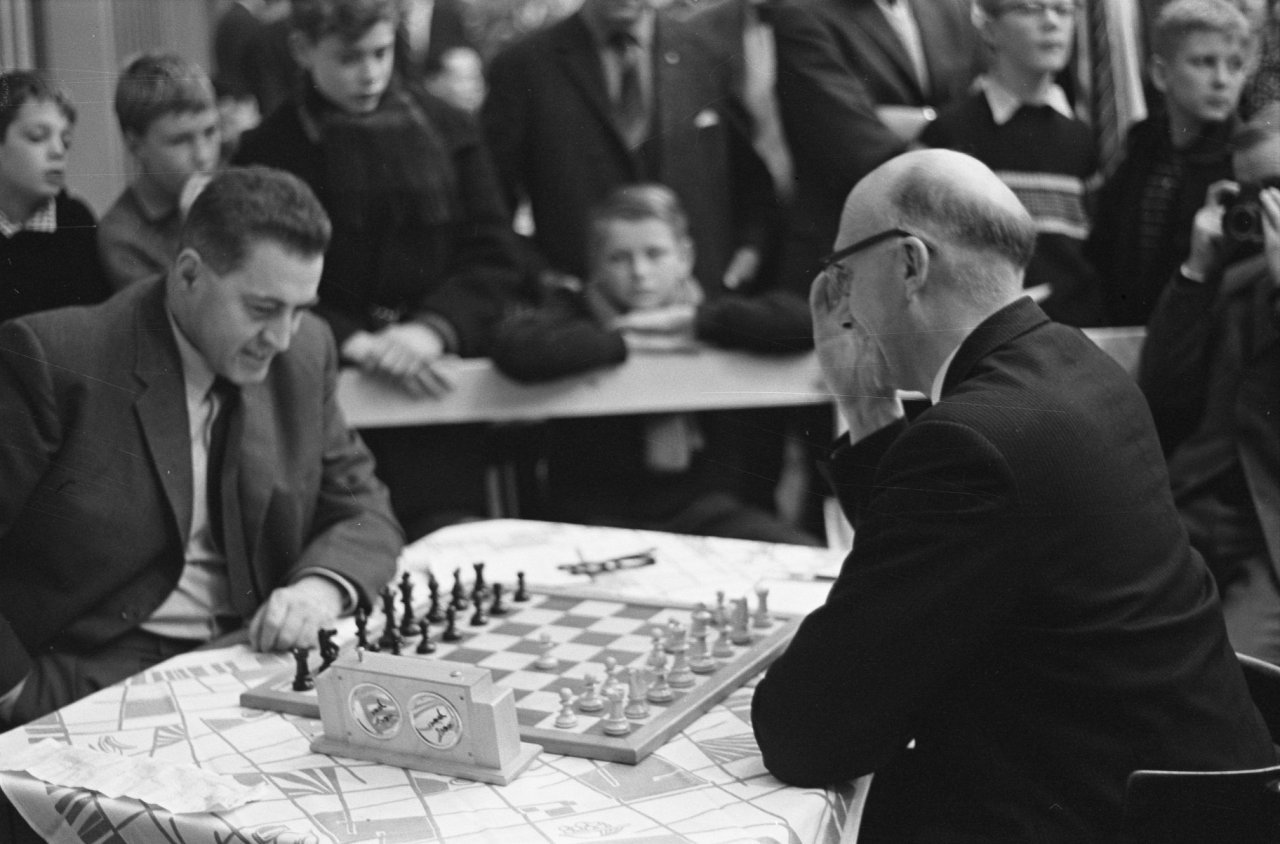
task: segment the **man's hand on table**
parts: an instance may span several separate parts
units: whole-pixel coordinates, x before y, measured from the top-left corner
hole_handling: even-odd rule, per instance
[[[248,627],[249,645],[258,651],[284,651],[294,647],[316,647],[318,629],[332,626],[341,613],[345,597],[340,587],[330,579],[320,576],[306,576],[292,584],[275,589],[255,614]]]

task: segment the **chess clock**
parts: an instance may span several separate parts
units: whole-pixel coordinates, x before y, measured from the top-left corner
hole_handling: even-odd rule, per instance
[[[358,650],[355,654],[343,655],[315,679],[323,732],[310,743],[314,751],[502,785],[508,784],[527,768],[542,748],[520,740],[513,690],[493,684],[490,671],[469,664],[439,660],[424,660]]]

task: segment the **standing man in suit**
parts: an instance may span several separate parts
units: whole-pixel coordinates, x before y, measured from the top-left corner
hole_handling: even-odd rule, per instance
[[[16,726],[244,624],[253,647],[266,651],[314,645],[318,629],[373,596],[392,574],[402,538],[368,453],[343,420],[334,398],[337,359],[331,332],[307,311],[314,304],[331,225],[315,197],[298,179],[278,171],[252,168],[217,175],[194,203],[180,235],[179,252],[165,278],[133,286],[100,306],[44,312],[0,325],[0,591],[0,725]]]
[[[658,182],[675,190],[687,212],[696,249],[695,274],[709,296],[752,286],[779,213],[768,172],[752,149],[744,115],[733,94],[727,66],[686,22],[652,8],[651,0],[586,0],[579,12],[507,48],[492,61],[489,76],[490,92],[482,111],[482,123],[511,209],[528,201],[534,224],[532,241],[544,270],[582,280],[589,266],[586,253],[589,210],[623,184]]]
[[[1151,417],[1133,379],[1079,332],[1051,322],[1022,291],[1022,275],[1034,249],[1036,226],[1014,195],[985,165],[959,152],[930,150],[907,153],[874,170],[847,197],[834,252],[813,284],[811,303],[821,369],[851,431],[831,455],[829,476],[856,530],[853,548],[824,605],[809,615],[755,691],[752,719],[767,769],[788,783],[819,787],[875,771],[859,841],[1111,841],[1119,838],[1125,780],[1133,769],[1219,770],[1273,765],[1275,752],[1226,636],[1214,582],[1179,521]],[[924,392],[934,403],[908,424],[894,388]]]
[[[982,66],[982,47],[971,22],[969,0],[783,0],[772,15],[777,50],[778,96],[785,133],[794,159],[797,187],[783,273],[784,283],[806,290],[816,261],[828,250],[836,232],[842,203],[855,183],[878,165],[906,149],[937,109],[963,97]]]

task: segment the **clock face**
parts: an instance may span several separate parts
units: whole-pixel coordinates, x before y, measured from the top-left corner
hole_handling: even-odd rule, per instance
[[[419,736],[431,747],[442,750],[454,747],[462,737],[463,725],[457,709],[443,697],[433,692],[423,692],[413,696],[409,704],[412,716],[412,723]]]
[[[348,697],[349,708],[353,719],[364,731],[375,738],[385,740],[390,739],[399,733],[403,720],[401,710],[394,697],[385,689],[373,683],[362,683],[352,688]]]

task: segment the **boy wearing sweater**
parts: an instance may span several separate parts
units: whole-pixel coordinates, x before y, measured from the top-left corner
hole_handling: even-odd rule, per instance
[[[218,162],[221,139],[213,89],[207,75],[198,65],[173,53],[147,53],[128,61],[117,84],[114,106],[126,146],[139,172],[102,219],[98,234],[99,252],[113,290],[166,273],[177,252],[182,193],[192,176],[210,176]]]
[[[631,354],[690,352],[699,341],[764,353],[804,350],[809,344],[808,314],[770,296],[722,296],[707,300],[692,273],[694,249],[678,199],[669,188],[652,184],[621,187],[591,213],[589,229],[590,277],[582,289],[556,289],[540,307],[508,316],[496,332],[491,355],[498,368],[519,381],[536,382],[622,363]],[[812,545],[814,539],[765,512],[743,502],[736,490],[742,483],[741,455],[730,445],[733,416],[727,413],[679,413],[553,421],[547,426],[545,436],[547,516],[567,521]]]
[[[1074,325],[1098,325],[1101,319],[1101,302],[1094,276],[1082,254],[1089,227],[1085,205],[1087,186],[1099,167],[1090,129],[1075,117],[1065,94],[1053,79],[1068,63],[1079,4],[1074,0],[976,0],[973,19],[992,54],[991,70],[977,81],[980,91],[944,111],[922,132],[921,141],[929,146],[950,148],[971,154],[993,169],[1027,207],[1038,227],[1035,256],[1025,272],[1028,291],[1056,321]]]

